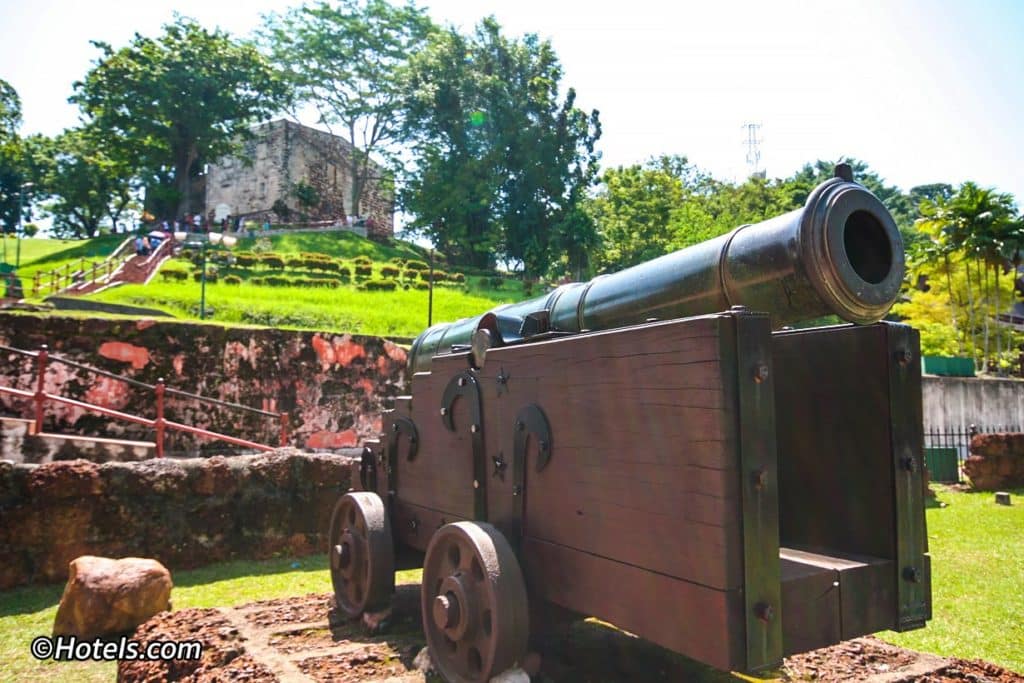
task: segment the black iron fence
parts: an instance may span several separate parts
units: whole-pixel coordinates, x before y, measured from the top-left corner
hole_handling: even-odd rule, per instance
[[[944,483],[963,483],[963,464],[968,456],[971,438],[979,433],[1022,432],[1019,425],[972,425],[949,429],[927,429],[924,434],[924,444],[926,463],[929,470],[930,481]]]

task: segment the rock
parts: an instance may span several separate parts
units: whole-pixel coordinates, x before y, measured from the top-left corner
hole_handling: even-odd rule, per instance
[[[158,613],[170,609],[170,595],[173,583],[169,571],[157,560],[138,558],[111,559],[86,555],[73,560],[69,566],[69,577],[57,611],[53,631],[53,635],[76,635],[83,640],[130,631]]]
[[[372,612],[367,611],[362,614],[362,623],[368,634],[377,634],[386,631],[390,624],[390,619],[392,615],[392,609],[388,607],[382,611]]]
[[[964,471],[970,479],[973,487],[978,490],[997,491],[1024,486],[1024,433],[993,433],[974,435],[970,445],[970,455],[964,463]]]
[[[429,648],[424,646],[413,660],[413,667],[417,670],[425,674],[435,673],[435,670],[432,659],[429,652]]]
[[[513,668],[491,678],[489,683],[530,683],[530,678],[524,670],[520,668]]]

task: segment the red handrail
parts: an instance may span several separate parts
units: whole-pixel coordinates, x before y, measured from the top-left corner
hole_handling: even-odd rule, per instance
[[[274,447],[204,429],[167,420],[164,414],[164,399],[167,388],[162,377],[154,385],[149,385],[58,358],[50,359],[47,345],[42,345],[39,351],[34,353],[18,349],[7,349],[25,355],[37,357],[37,384],[35,392],[26,391],[0,385],[0,392],[34,400],[35,434],[42,434],[45,405],[47,401],[68,405],[116,419],[135,423],[154,428],[156,433],[155,440],[157,457],[163,457],[166,428],[258,450],[271,451]],[[86,369],[132,385],[140,385],[154,389],[156,408],[156,419],[150,419],[98,405],[46,392],[45,387],[45,375],[48,364],[51,360]],[[218,404],[242,408],[270,416],[274,414],[264,411],[230,404],[214,399],[172,390],[176,394]],[[288,418],[286,413],[280,413],[280,447],[286,446],[288,441]]]

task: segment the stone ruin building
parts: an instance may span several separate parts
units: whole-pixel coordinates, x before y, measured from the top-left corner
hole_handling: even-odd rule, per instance
[[[389,185],[381,182],[382,169],[370,160],[370,177],[363,192],[358,217],[350,213],[352,190],[351,163],[352,145],[343,138],[287,120],[282,119],[255,126],[252,138],[246,141],[237,156],[227,157],[209,165],[205,179],[205,213],[216,225],[225,216],[260,223],[268,217],[275,222],[346,222],[360,232],[365,228],[367,235],[392,238],[394,232],[394,198]]]

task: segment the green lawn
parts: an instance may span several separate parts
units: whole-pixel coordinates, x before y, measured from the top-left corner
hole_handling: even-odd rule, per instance
[[[206,303],[209,319],[217,322],[260,325],[284,328],[335,330],[359,334],[405,337],[415,337],[427,327],[428,292],[414,289],[389,292],[359,291],[352,286],[343,286],[338,289],[258,286],[249,284],[230,285],[219,282],[206,285]],[[147,285],[126,285],[103,291],[88,298],[106,302],[159,308],[179,318],[198,319],[201,286],[194,282],[161,282],[159,276]],[[450,321],[484,312],[499,303],[517,301],[523,298],[521,284],[511,282],[501,290],[481,290],[475,293],[447,287],[435,287],[433,301],[433,322]]]
[[[87,240],[21,239],[21,266],[17,272],[22,279],[26,295],[30,295],[32,279],[36,272],[46,273],[56,269],[64,269],[69,263],[72,271],[79,269],[84,258],[87,267],[94,261],[104,261],[128,236],[124,234],[106,235]],[[14,240],[7,239],[7,263],[15,263]]]
[[[332,592],[326,554],[298,559],[278,559],[255,562],[239,561],[220,564],[189,571],[174,571],[173,609],[223,607],[239,605],[254,601]],[[98,682],[115,680],[117,663],[98,663],[39,662],[31,657],[28,648],[33,637],[50,634],[63,586],[47,586],[16,589],[0,594],[0,683],[53,679]],[[397,583],[419,582],[419,569],[398,573]]]
[[[426,250],[409,242],[394,240],[387,243],[382,243],[360,237],[354,233],[346,231],[331,232],[283,234],[262,238],[257,236],[240,239],[235,249],[240,251],[251,250],[259,239],[268,239],[271,244],[271,251],[284,254],[307,252],[326,254],[332,257],[349,259],[358,256],[367,256],[376,261],[386,261],[395,257],[426,260]]]
[[[944,656],[985,659],[1024,674],[1024,516],[1024,489],[1012,491],[1013,503],[1010,507],[995,505],[993,493],[966,493],[935,485],[938,501],[946,507],[933,506],[926,511],[930,552],[932,558],[933,620],[923,629],[900,634],[888,632],[879,635],[884,639],[899,645]]]

